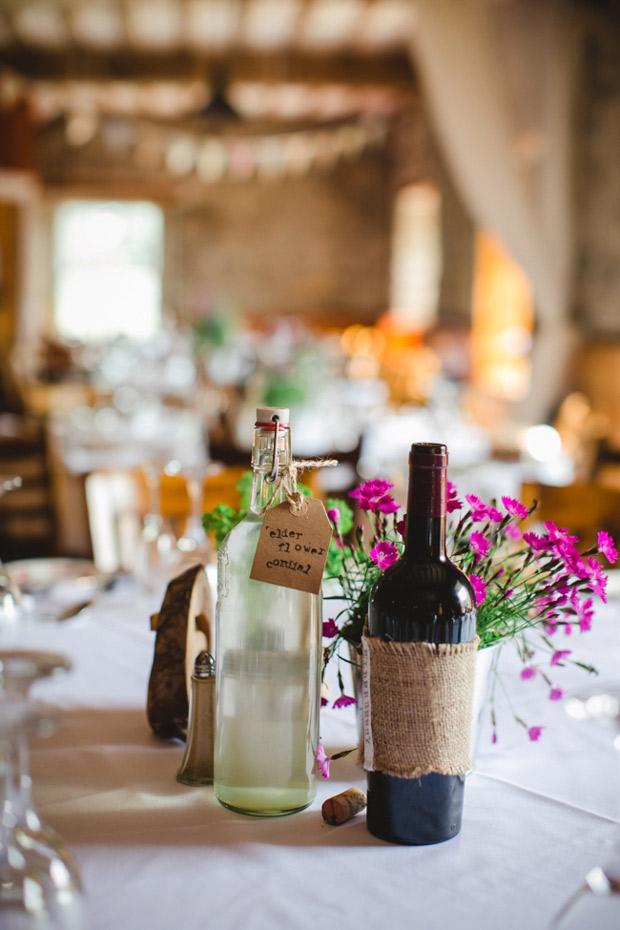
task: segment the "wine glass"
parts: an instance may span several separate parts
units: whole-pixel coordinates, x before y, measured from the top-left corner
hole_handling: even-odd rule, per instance
[[[19,587],[5,567],[0,556],[0,629],[11,626],[20,618],[22,599],[22,593]],[[9,492],[21,486],[22,482],[21,477],[14,475],[0,475],[0,497]]]
[[[40,843],[24,823],[24,783],[20,769],[20,744],[34,736],[49,735],[56,727],[57,715],[41,705],[19,699],[2,699],[0,706],[0,926],[18,930],[78,930],[84,926],[82,893],[65,861],[57,856],[50,856],[48,848]]]
[[[19,808],[15,810],[15,833],[20,843],[28,848],[36,849],[40,859],[48,862],[50,874],[59,876],[64,890],[77,893],[81,888],[81,876],[75,860],[63,841],[51,827],[43,823],[36,809],[32,795],[32,782],[29,771],[29,734],[27,728],[13,735],[15,754],[15,780],[19,793]],[[14,650],[0,650],[0,680],[2,707],[12,704],[25,706],[28,702],[31,688],[34,682],[66,674],[71,668],[70,660],[66,656],[50,652],[18,649]]]
[[[166,465],[166,473],[170,475],[179,474],[184,478],[189,500],[189,512],[182,534],[176,541],[177,556],[174,562],[175,571],[186,565],[201,563],[206,564],[214,560],[214,551],[202,524],[203,504],[203,482],[208,469],[206,462],[202,463],[184,464],[181,460],[173,459]]]
[[[620,833],[616,838],[615,847],[603,863],[595,865],[586,874],[582,883],[560,909],[551,924],[550,930],[570,930],[574,928],[591,927],[597,930],[616,930],[620,925]],[[620,684],[611,684],[610,686],[588,695],[577,694],[567,697],[565,706],[568,714],[576,720],[594,722],[606,727],[615,733],[614,744],[620,763]]]
[[[161,586],[163,574],[171,562],[173,549],[173,536],[164,527],[164,521],[161,509],[159,477],[162,469],[161,463],[150,461],[141,466],[147,489],[148,499],[147,512],[143,519],[137,558],[136,577],[144,590],[151,593],[158,591]]]

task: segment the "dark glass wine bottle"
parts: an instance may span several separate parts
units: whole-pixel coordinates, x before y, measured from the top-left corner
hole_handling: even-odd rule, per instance
[[[476,634],[475,596],[469,580],[446,556],[445,545],[447,448],[444,444],[418,443],[411,447],[405,543],[405,549],[400,559],[386,569],[371,591],[367,635],[397,642],[459,643],[472,641]],[[461,827],[465,776],[431,773],[415,778],[403,778],[377,771],[368,771],[367,825],[370,832],[381,839],[404,844],[429,844],[441,842],[457,835]]]

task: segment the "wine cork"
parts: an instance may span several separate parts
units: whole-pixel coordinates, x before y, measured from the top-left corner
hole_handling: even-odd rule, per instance
[[[325,801],[322,806],[322,815],[324,820],[331,825],[338,825],[346,822],[366,807],[366,797],[363,791],[355,787],[351,787],[343,792]]]

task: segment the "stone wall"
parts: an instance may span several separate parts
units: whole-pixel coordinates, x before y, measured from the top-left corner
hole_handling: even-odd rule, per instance
[[[209,187],[202,185],[194,198],[166,206],[166,257],[164,299],[167,304],[180,309],[211,301],[231,305],[246,314],[293,313],[331,322],[371,322],[387,308],[389,288],[389,235],[390,231],[389,158],[381,147],[327,170],[317,170],[302,178],[287,177],[277,181],[226,181]]]

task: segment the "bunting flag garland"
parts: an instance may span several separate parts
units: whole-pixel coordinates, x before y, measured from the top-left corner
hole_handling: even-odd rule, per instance
[[[138,119],[130,119],[100,115],[94,130],[92,121],[73,113],[65,122],[65,137],[68,145],[77,148],[91,141],[97,133],[109,154],[123,154],[145,169],[161,168],[178,177],[194,175],[207,184],[214,184],[224,179],[241,181],[257,178],[268,181],[286,176],[301,177],[313,169],[327,170],[342,160],[357,158],[365,149],[384,145],[387,130],[386,119],[378,117],[362,117],[314,128],[261,135],[208,134],[192,133]],[[82,134],[75,129],[84,126]]]

